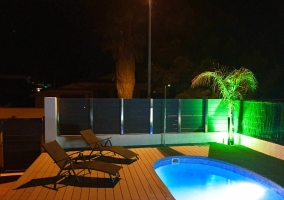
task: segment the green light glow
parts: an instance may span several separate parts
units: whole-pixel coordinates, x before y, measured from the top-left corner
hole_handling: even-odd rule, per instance
[[[182,99],[180,100],[179,101],[179,110],[180,114],[179,116],[178,125],[180,132],[189,132],[198,131],[203,132],[204,130],[204,121],[203,104],[203,100],[201,99]]]
[[[222,104],[222,100],[220,99],[211,99],[209,100],[208,101],[208,132],[223,132],[227,131],[227,123],[228,125],[227,119],[227,115],[228,113],[227,108],[225,104]]]
[[[283,103],[258,102],[252,101],[244,101],[243,104],[243,115],[241,119],[242,122],[238,132],[254,137],[263,139],[274,140],[276,139],[280,141],[283,140],[284,122],[284,107]]]
[[[243,99],[243,95],[250,91],[254,92],[257,88],[258,83],[253,73],[249,70],[245,68],[235,69],[233,71],[229,71],[228,68],[223,66],[219,68],[219,64],[214,72],[207,71],[200,74],[195,77],[192,81],[192,87],[205,86],[209,86],[214,93],[219,94],[220,97],[222,97],[222,101],[227,105],[228,111],[228,145],[234,144],[234,136],[233,113],[235,100]]]

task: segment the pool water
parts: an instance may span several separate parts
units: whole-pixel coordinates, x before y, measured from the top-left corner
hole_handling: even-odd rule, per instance
[[[268,180],[254,173],[239,167],[223,162],[203,157],[191,156],[178,156],[173,157],[167,157],[155,162],[154,167],[155,171],[170,191],[176,200],[223,200],[227,199],[234,200],[284,200],[283,196],[284,192],[283,188]]]

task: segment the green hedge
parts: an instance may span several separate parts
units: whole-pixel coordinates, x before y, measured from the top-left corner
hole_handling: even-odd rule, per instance
[[[276,142],[277,143],[284,144],[284,104],[282,103],[261,102],[251,101],[244,101],[239,104],[238,110],[240,111],[239,117],[238,128],[238,132],[247,135],[258,138]]]

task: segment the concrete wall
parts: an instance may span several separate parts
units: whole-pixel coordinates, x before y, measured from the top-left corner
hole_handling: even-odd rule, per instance
[[[235,144],[238,144],[255,150],[268,155],[284,160],[284,146],[262,140],[254,138],[244,135],[239,134],[235,134]]]
[[[58,116],[57,109],[57,99],[54,97],[48,97],[44,99],[45,105],[44,109],[45,123],[45,141],[46,143],[57,139],[57,114]]]
[[[112,145],[117,146],[125,146],[158,145],[162,145],[162,134],[137,134],[111,135],[96,135],[101,139],[107,138],[111,137]],[[200,143],[201,144],[209,142],[216,142],[223,143],[223,137],[224,133],[169,133],[165,135],[165,145],[172,144],[186,144],[190,143],[192,144],[196,144]],[[64,148],[70,149],[71,148],[87,148],[86,144],[81,136],[56,136],[53,140],[57,140],[60,145]]]

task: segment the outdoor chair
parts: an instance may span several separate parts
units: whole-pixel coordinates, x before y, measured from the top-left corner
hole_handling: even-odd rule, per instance
[[[94,132],[90,129],[85,130],[81,131],[80,132],[81,136],[82,136],[90,148],[91,150],[89,157],[91,158],[97,155],[96,152],[94,155],[93,152],[95,151],[99,151],[99,156],[102,156],[103,159],[105,155],[110,152],[117,154],[121,156],[127,160],[130,163],[134,161],[139,159],[138,154],[128,149],[121,146],[112,146],[111,139],[110,141],[111,138],[102,139],[102,140],[98,138],[97,137]],[[105,154],[102,152],[106,152]]]
[[[75,176],[77,181],[79,182],[78,174],[84,171],[84,170],[88,170],[89,174],[91,171],[89,170],[95,170],[101,172],[103,172],[109,174],[111,180],[113,185],[114,185],[117,178],[118,180],[120,176],[119,171],[122,167],[114,164],[97,161],[86,161],[82,152],[77,152],[68,155],[63,148],[59,145],[57,141],[53,141],[42,145],[45,150],[54,161],[60,169],[60,170],[55,178],[54,183],[54,189],[56,189],[56,186],[57,180],[67,174],[67,172],[70,176],[72,171]],[[82,170],[77,173],[76,174],[75,170]],[[79,156],[74,156],[76,154]]]

